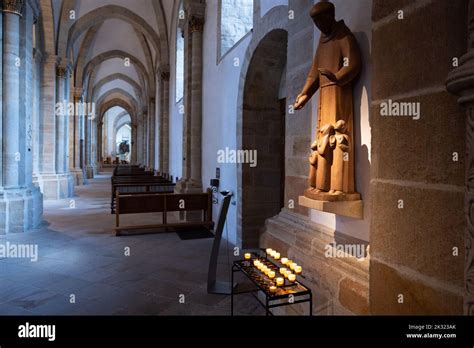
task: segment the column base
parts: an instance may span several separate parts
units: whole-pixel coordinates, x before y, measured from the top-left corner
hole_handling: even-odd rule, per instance
[[[22,233],[32,229],[37,228],[42,221],[43,211],[43,196],[38,186],[33,186],[29,188],[13,189],[8,189],[4,190],[0,188],[0,235],[15,233]]]
[[[192,193],[203,193],[203,188],[202,183],[192,179],[187,179],[181,178],[176,184],[174,192],[183,194]],[[189,212],[179,212],[179,216],[180,220],[185,221],[202,221],[202,211],[191,211]]]
[[[74,168],[70,170],[71,174],[74,176],[74,180],[75,186],[81,186],[85,184],[84,175],[82,169],[78,168]]]
[[[93,179],[94,177],[94,168],[90,165],[86,167],[86,178],[89,179]]]
[[[102,164],[98,162],[93,167],[94,175],[100,175],[100,173],[102,170]]]
[[[203,187],[201,182],[192,179],[188,179],[182,178],[176,183],[175,189],[175,193],[202,193],[203,191]]]
[[[66,173],[62,174],[39,174],[37,180],[43,194],[44,200],[57,200],[72,197],[74,196],[74,186],[75,178],[73,173]]]

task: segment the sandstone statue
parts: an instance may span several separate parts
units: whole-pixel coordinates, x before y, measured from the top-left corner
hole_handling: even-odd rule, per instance
[[[319,89],[320,93],[318,112],[318,124],[316,134],[316,139],[311,149],[316,152],[310,157],[309,187],[305,192],[305,196],[312,199],[333,201],[338,200],[360,200],[360,195],[355,190],[354,180],[353,101],[353,88],[352,83],[357,77],[361,68],[360,51],[355,37],[343,21],[335,21],[335,7],[331,2],[321,1],[312,8],[310,14],[316,26],[321,32],[321,36],[315,57],[305,85],[297,98],[294,106],[296,110],[302,109],[311,98]]]

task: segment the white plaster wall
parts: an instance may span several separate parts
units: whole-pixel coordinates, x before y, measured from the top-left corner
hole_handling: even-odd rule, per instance
[[[220,188],[230,190],[237,194],[237,168],[235,164],[217,164],[217,151],[225,148],[236,149],[237,143],[236,131],[237,102],[241,65],[235,66],[236,61],[242,62],[251,39],[251,35],[246,36],[239,44],[216,65],[215,60],[218,40],[217,35],[217,1],[211,1],[207,3],[206,15],[207,21],[204,33],[205,37],[204,44],[204,61],[208,63],[204,65],[203,78],[203,170],[203,183],[208,187],[210,179],[215,178],[216,167],[220,167],[221,171]],[[236,243],[237,219],[237,210],[235,205],[231,205],[228,212],[227,223],[230,242]],[[217,221],[218,209],[214,209],[214,217]]]
[[[205,188],[209,187],[210,179],[215,178],[216,166],[221,168],[221,189],[227,189],[237,193],[237,179],[236,175],[237,169],[235,164],[217,164],[217,150],[228,148],[236,149],[236,123],[237,101],[241,65],[234,66],[235,58],[242,62],[247,48],[251,39],[251,34],[246,37],[228,54],[216,65],[217,44],[218,40],[217,33],[218,3],[214,0],[207,2],[206,11],[206,21],[204,29],[203,52],[204,65],[203,76],[203,123],[202,166],[203,184]],[[175,87],[174,83],[175,65],[175,28],[170,39],[174,46],[171,50],[171,72],[170,101],[171,105],[170,124],[170,175],[182,177],[182,124],[183,116],[179,114],[179,104],[175,104]],[[236,243],[236,236],[237,210],[235,205],[231,205],[228,212],[227,227],[230,242]],[[217,220],[219,206],[214,205],[214,219]]]
[[[356,168],[356,189],[362,196],[364,203],[364,220],[335,216],[334,214],[324,213],[312,210],[310,214],[312,220],[337,231],[367,241],[369,240],[370,222],[369,184],[370,176],[371,131],[369,121],[369,116],[371,93],[371,26],[372,0],[360,0],[356,1],[346,0],[332,0],[336,8],[336,20],[343,19],[346,25],[352,30],[358,41],[361,50],[364,67],[358,80],[354,87],[355,146]],[[313,110],[317,110],[319,93],[312,98]],[[316,34],[314,46],[315,53],[321,33],[315,27]],[[314,112],[313,121],[313,137],[317,122],[317,116]]]
[[[260,17],[264,17],[266,13],[272,9],[274,7],[283,5],[284,6],[288,6],[288,0],[260,0]]]

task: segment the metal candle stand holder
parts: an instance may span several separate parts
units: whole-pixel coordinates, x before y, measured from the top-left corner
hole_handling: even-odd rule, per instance
[[[297,279],[293,283],[284,278],[284,284],[280,286],[276,285],[276,281],[277,275],[273,280],[258,270],[253,264],[254,259],[258,259],[274,271],[276,275],[279,274],[279,267],[273,262],[269,260],[266,251],[264,257],[252,252],[253,257],[249,260],[240,260],[234,261],[232,268],[232,282],[231,305],[231,315],[234,315],[234,295],[249,293],[265,308],[266,315],[273,315],[271,309],[273,308],[308,302],[309,304],[309,315],[312,316],[312,294],[311,290]],[[249,279],[252,286],[250,290],[239,290],[234,285],[234,273],[241,272]],[[272,285],[277,286],[276,292],[274,294],[269,290]],[[262,293],[265,297],[265,303],[258,297],[258,293]],[[292,294],[294,298],[292,302],[289,301]],[[301,274],[297,276],[304,278]]]

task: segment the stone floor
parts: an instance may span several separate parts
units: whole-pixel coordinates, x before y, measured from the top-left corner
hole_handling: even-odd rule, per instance
[[[174,233],[126,237],[114,237],[114,215],[110,215],[110,175],[102,173],[86,186],[76,187],[76,198],[44,203],[44,224],[39,229],[23,234],[0,236],[0,244],[38,244],[38,262],[32,262],[28,259],[5,258],[0,260],[0,315],[230,315],[230,296],[209,295],[206,290],[207,268],[213,239],[182,240]],[[264,315],[263,311],[250,295],[241,295],[236,300],[236,315]],[[229,274],[226,254],[221,252],[219,277],[225,279]],[[142,224],[152,218],[148,215],[126,216],[126,221]],[[129,247],[130,255],[126,257],[125,252]],[[180,303],[184,296],[184,303]]]

